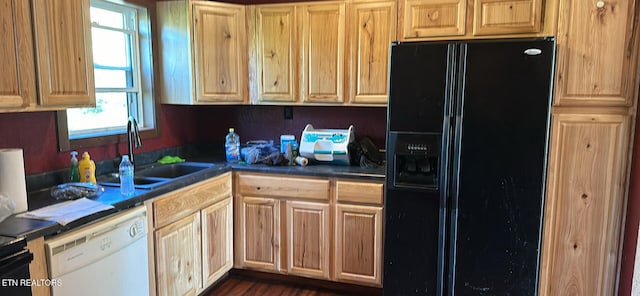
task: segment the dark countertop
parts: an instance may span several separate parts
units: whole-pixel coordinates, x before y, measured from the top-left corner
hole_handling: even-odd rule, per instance
[[[55,222],[35,219],[21,218],[12,215],[0,223],[0,236],[31,239],[43,236],[48,237],[107,217],[120,211],[136,206],[141,205],[144,201],[178,189],[203,180],[211,178],[232,170],[279,174],[324,177],[331,177],[375,180],[380,181],[385,179],[385,167],[371,169],[354,166],[340,166],[313,164],[304,167],[296,166],[278,166],[235,164],[227,164],[218,157],[201,157],[189,161],[215,163],[213,167],[198,172],[166,183],[151,190],[136,189],[133,196],[122,196],[118,187],[105,187],[105,192],[93,200],[113,205],[115,209],[100,212],[82,218],[63,226]],[[34,210],[60,202],[50,196],[49,189],[29,193],[28,200],[29,210]],[[0,241],[0,247],[4,246],[7,242]]]

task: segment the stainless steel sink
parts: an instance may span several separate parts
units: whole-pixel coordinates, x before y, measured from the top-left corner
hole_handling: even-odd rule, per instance
[[[162,178],[158,178],[139,176],[134,176],[134,187],[142,189],[151,189],[169,181],[171,179]],[[104,186],[116,187],[120,187],[120,181],[119,174],[115,173],[114,174],[110,174],[103,176],[97,177],[97,183]]]
[[[210,168],[214,166],[214,164],[208,163],[186,162],[181,163],[177,163],[165,165],[157,165],[143,169],[137,172],[136,171],[136,175],[148,177],[173,179],[189,175]]]
[[[165,165],[155,164],[151,166],[144,167],[139,170],[136,170],[134,178],[134,187],[142,189],[152,189],[162,185],[173,180],[191,175],[214,166],[214,164],[210,163],[186,162],[170,164]],[[104,186],[120,187],[120,181],[119,176],[116,172],[115,174],[109,174],[98,177],[97,182]]]

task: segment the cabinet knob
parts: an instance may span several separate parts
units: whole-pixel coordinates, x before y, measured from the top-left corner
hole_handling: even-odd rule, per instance
[[[597,8],[603,8],[605,6],[605,2],[601,0],[599,1],[597,1],[596,4]]]

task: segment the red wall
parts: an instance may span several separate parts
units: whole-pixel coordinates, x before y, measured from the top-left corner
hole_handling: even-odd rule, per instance
[[[293,107],[293,120],[284,120],[283,107],[273,106],[188,106],[162,105],[159,109],[161,133],[160,137],[143,140],[143,146],[135,151],[142,152],[206,141],[223,141],[229,127],[235,127],[243,142],[256,139],[272,139],[278,144],[279,134],[294,134],[298,140],[305,125],[310,122],[317,128],[346,128],[350,124],[355,124],[357,137],[368,135],[380,148],[384,148],[386,113],[386,108],[346,107]],[[45,112],[13,113],[0,113],[0,148],[22,148],[24,152],[26,175],[66,168],[70,159],[68,151],[58,152],[55,112]],[[111,159],[126,151],[127,142],[90,148],[78,152],[88,151],[94,160]]]

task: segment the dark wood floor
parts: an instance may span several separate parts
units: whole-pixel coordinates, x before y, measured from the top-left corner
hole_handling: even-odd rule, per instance
[[[381,288],[371,287],[338,282],[314,279],[303,277],[248,270],[233,269],[207,291],[200,296],[251,296],[253,295],[276,296],[382,296],[383,292]]]
[[[223,295],[236,296],[251,296],[255,295],[266,296],[329,296],[350,295],[325,289],[278,282],[266,280],[250,279],[246,278],[228,277],[206,294],[206,296],[219,296]]]

